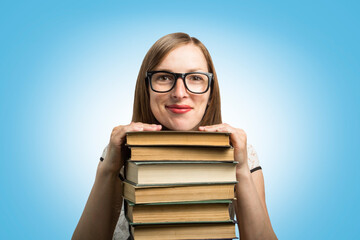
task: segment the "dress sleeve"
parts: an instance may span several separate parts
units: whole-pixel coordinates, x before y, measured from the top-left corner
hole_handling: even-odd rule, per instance
[[[104,149],[100,158],[100,161],[103,161],[104,160],[107,153],[108,148],[108,144]],[[120,171],[120,173],[123,177],[124,175],[124,166],[123,166]]]
[[[251,172],[254,172],[258,170],[262,169],[260,165],[259,160],[257,153],[254,148],[251,144],[248,144],[247,146],[248,160],[248,164]]]
[[[114,231],[113,236],[113,240],[126,240],[131,239],[130,234],[130,230],[129,223],[126,218],[125,216],[124,207],[124,199],[123,202],[119,218]]]
[[[104,149],[100,158],[101,162],[105,157],[107,152],[108,146],[108,144]]]

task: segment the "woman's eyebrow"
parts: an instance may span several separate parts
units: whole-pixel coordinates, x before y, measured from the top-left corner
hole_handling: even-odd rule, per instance
[[[200,72],[198,71],[203,72],[205,71],[200,69],[202,68],[199,68],[195,69],[191,69],[187,72]],[[206,70],[205,72],[207,72]]]
[[[164,68],[155,68],[155,71],[161,71],[174,72],[172,70]]]
[[[205,71],[200,69],[202,68],[193,68],[195,69],[190,69],[184,73],[191,72],[200,72],[198,71],[203,72]],[[166,68],[156,68],[156,71],[160,71],[175,72],[171,70]]]

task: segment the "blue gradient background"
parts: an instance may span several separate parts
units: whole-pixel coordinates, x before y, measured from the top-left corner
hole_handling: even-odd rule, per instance
[[[182,31],[198,38],[207,46],[213,58],[220,81],[224,121],[247,132],[249,142],[257,149],[264,172],[267,204],[274,229],[280,239],[353,239],[359,235],[359,139],[359,79],[360,30],[359,4],[355,1],[224,1],[98,1],[1,1],[0,8],[1,140],[0,195],[0,239],[69,239],[81,215],[93,183],[99,157],[108,141],[113,126],[130,123],[135,82],[143,57],[152,44],[164,34]]]

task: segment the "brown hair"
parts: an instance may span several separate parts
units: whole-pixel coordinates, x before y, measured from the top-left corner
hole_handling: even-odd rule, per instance
[[[159,124],[152,112],[150,107],[149,90],[145,80],[147,71],[151,71],[156,68],[168,53],[177,47],[187,44],[193,44],[200,48],[204,55],[208,65],[209,72],[214,74],[211,88],[210,99],[208,106],[202,119],[200,122],[200,126],[210,125],[222,123],[221,114],[220,94],[216,72],[210,55],[207,49],[199,40],[194,37],[190,37],[187,33],[173,33],[164,36],[154,43],[147,53],[142,63],[138,76],[136,84],[134,100],[132,122],[142,122],[152,124]]]

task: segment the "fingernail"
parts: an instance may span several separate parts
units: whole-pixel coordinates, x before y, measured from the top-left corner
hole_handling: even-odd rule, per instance
[[[200,126],[199,129],[200,130],[204,130],[206,128],[204,126]]]

